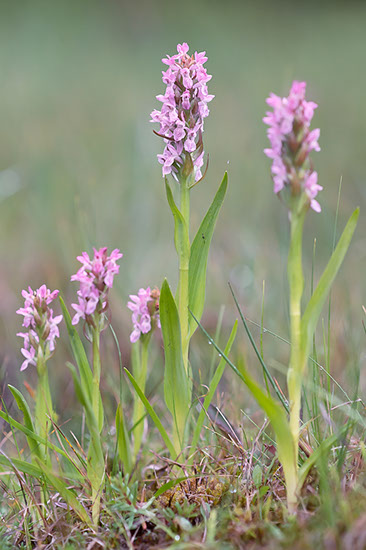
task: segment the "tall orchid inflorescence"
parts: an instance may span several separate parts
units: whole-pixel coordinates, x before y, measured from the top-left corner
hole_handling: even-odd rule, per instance
[[[94,248],[94,256],[92,260],[86,252],[76,258],[82,265],[76,274],[72,275],[71,281],[77,281],[81,284],[78,293],[78,304],[71,304],[76,312],[71,323],[76,326],[80,319],[85,319],[84,330],[86,329],[86,335],[91,342],[93,353],[93,371],[92,380],[88,384],[88,392],[91,399],[91,408],[94,415],[87,414],[87,421],[92,435],[88,455],[88,475],[91,483],[92,495],[92,514],[94,525],[98,524],[100,509],[100,502],[103,489],[105,471],[104,464],[104,459],[101,446],[100,434],[103,426],[104,418],[102,399],[100,391],[101,368],[100,343],[100,335],[106,324],[106,316],[108,308],[108,294],[113,285],[114,276],[120,271],[117,262],[123,256],[118,249],[114,249],[110,255],[107,254],[107,246],[98,250]]]
[[[130,300],[126,306],[132,311],[132,320],[134,327],[134,329],[130,336],[130,340],[133,344],[138,341],[142,335],[150,333],[156,325],[160,329],[159,304],[159,299],[160,293],[158,289],[151,290],[149,286],[146,289],[140,288],[137,295],[130,295]]]
[[[76,325],[81,318],[85,320],[87,324],[93,326],[95,323],[95,314],[99,315],[107,311],[108,307],[108,291],[112,287],[114,277],[119,271],[119,266],[116,262],[124,255],[117,249],[113,250],[109,257],[107,254],[107,246],[98,250],[94,249],[94,258],[90,259],[89,255],[85,252],[76,258],[83,265],[76,274],[72,275],[71,281],[80,281],[80,288],[77,293],[78,295],[78,304],[71,304],[76,312],[71,323]]]
[[[53,353],[55,349],[55,341],[59,334],[59,330],[58,326],[62,319],[62,315],[53,316],[53,311],[49,306],[52,301],[59,295],[58,289],[52,292],[43,284],[40,288],[34,291],[28,286],[28,291],[23,290],[22,295],[25,300],[24,307],[17,310],[17,313],[24,316],[23,327],[27,328],[29,332],[19,332],[17,335],[24,338],[24,347],[21,351],[25,359],[21,367],[21,371],[25,370],[29,364],[37,366],[37,360],[41,356],[43,361],[47,361]]]
[[[312,150],[321,151],[318,142],[320,133],[319,129],[310,130],[310,124],[317,104],[311,101],[305,101],[306,83],[294,81],[290,90],[289,96],[282,98],[272,93],[266,102],[274,111],[268,111],[263,120],[269,127],[267,134],[272,147],[264,150],[265,154],[273,160],[272,167],[272,173],[274,184],[274,190],[276,194],[280,193],[291,210],[299,205],[298,200],[300,198],[300,208],[305,204],[310,206],[315,212],[320,212],[321,208],[315,197],[322,188],[317,182],[318,178],[317,172],[313,170],[312,164],[309,158],[309,154]]]
[[[189,46],[186,42],[177,46],[178,54],[161,59],[169,67],[163,74],[163,81],[166,86],[165,95],[158,95],[157,99],[163,103],[161,110],[154,110],[151,114],[151,121],[160,123],[159,135],[164,138],[166,144],[163,154],[157,156],[159,161],[163,166],[162,171],[164,177],[171,173],[177,179],[180,170],[184,167],[189,174],[194,169],[194,178],[196,182],[202,178],[203,158],[204,154],[202,137],[204,120],[209,114],[208,104],[215,96],[208,94],[207,83],[212,77],[208,75],[204,65],[207,60],[204,52],[195,52],[192,56],[188,55]]]

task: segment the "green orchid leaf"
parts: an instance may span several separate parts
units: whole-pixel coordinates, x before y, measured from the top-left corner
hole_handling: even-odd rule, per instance
[[[159,303],[159,309],[162,332],[164,344],[165,362],[164,383],[164,393],[166,405],[173,417],[178,438],[180,442],[180,449],[182,448],[184,437],[185,424],[191,403],[190,382],[184,366],[182,353],[181,334],[179,318],[177,307],[166,278],[162,285]]]
[[[72,350],[75,360],[79,370],[81,382],[83,386],[83,389],[91,402],[92,396],[93,380],[93,376],[85,350],[81,340],[75,328],[72,324],[70,315],[66,306],[62,298],[60,297],[60,302],[69,337]]]
[[[359,214],[359,208],[357,208],[350,217],[344,230],[332,255],[304,312],[301,324],[301,332],[302,336],[301,345],[301,350],[303,359],[302,364],[306,365],[306,358],[309,354],[312,340],[319,317],[334,280],[342,263],[348,249],[355,230]]]
[[[203,312],[204,306],[206,283],[206,275],[209,249],[218,215],[220,210],[226,193],[228,181],[227,173],[225,173],[223,180],[200,226],[192,243],[191,248],[189,267],[189,307],[198,320],[200,320]],[[192,336],[197,327],[193,319],[189,318],[189,335]]]

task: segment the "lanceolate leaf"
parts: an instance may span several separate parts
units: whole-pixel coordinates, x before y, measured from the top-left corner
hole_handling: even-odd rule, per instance
[[[180,323],[177,308],[172,294],[169,287],[167,280],[164,280],[161,290],[159,305],[160,318],[164,345],[165,362],[164,385],[164,393],[166,404],[173,417],[181,443],[183,443],[184,429],[186,420],[191,402],[190,383],[184,366],[182,352]]]
[[[204,306],[206,282],[206,273],[209,249],[218,215],[226,193],[228,180],[226,172],[224,177],[211,205],[204,218],[191,245],[191,251],[189,267],[189,308],[198,320],[200,320],[203,312]],[[189,320],[189,333],[191,337],[198,326],[191,317]]]
[[[306,357],[308,356],[313,336],[320,314],[333,282],[342,263],[350,244],[353,234],[355,230],[359,214],[359,207],[352,214],[332,255],[307,306],[302,319],[301,334],[302,332],[302,340],[301,344],[303,361],[302,364],[306,364]]]

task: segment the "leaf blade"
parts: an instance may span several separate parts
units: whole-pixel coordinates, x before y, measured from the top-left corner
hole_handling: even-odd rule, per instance
[[[349,247],[353,235],[355,230],[359,214],[359,208],[357,208],[350,217],[334,251],[319,281],[317,286],[310,299],[303,315],[301,323],[301,330],[302,338],[301,345],[302,353],[304,360],[309,354],[309,349],[312,339],[319,317],[328,294]],[[304,366],[307,363],[303,361]]]
[[[175,301],[166,278],[162,285],[159,303],[159,310],[164,346],[165,361],[164,384],[164,394],[166,405],[173,417],[177,430],[178,435],[181,443],[183,443],[185,423],[189,411],[191,396],[189,379],[184,366],[182,351],[181,334],[179,316]]]
[[[197,319],[200,320],[203,312],[206,286],[206,274],[209,249],[218,215],[225,197],[228,183],[228,177],[226,172],[215,196],[201,224],[191,245],[191,250],[189,268],[189,307]],[[191,337],[197,328],[193,319],[189,319],[189,334]]]

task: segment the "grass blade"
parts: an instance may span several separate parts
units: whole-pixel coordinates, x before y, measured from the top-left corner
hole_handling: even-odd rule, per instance
[[[276,384],[273,378],[264,362],[258,349],[256,345],[253,337],[250,331],[247,323],[230,283],[228,283],[231,292],[237,308],[245,329],[255,352],[262,367],[265,375],[275,391],[280,401],[287,412],[289,412],[289,408],[287,403],[279,389]]]
[[[195,427],[190,450],[192,456],[196,449],[199,438],[206,414],[206,412],[208,409],[224,371],[226,363],[225,359],[222,357],[211,381],[210,384],[209,390],[204,400],[203,405],[198,417]],[[225,355],[229,355],[231,348],[236,336],[238,323],[236,319],[225,349]]]

